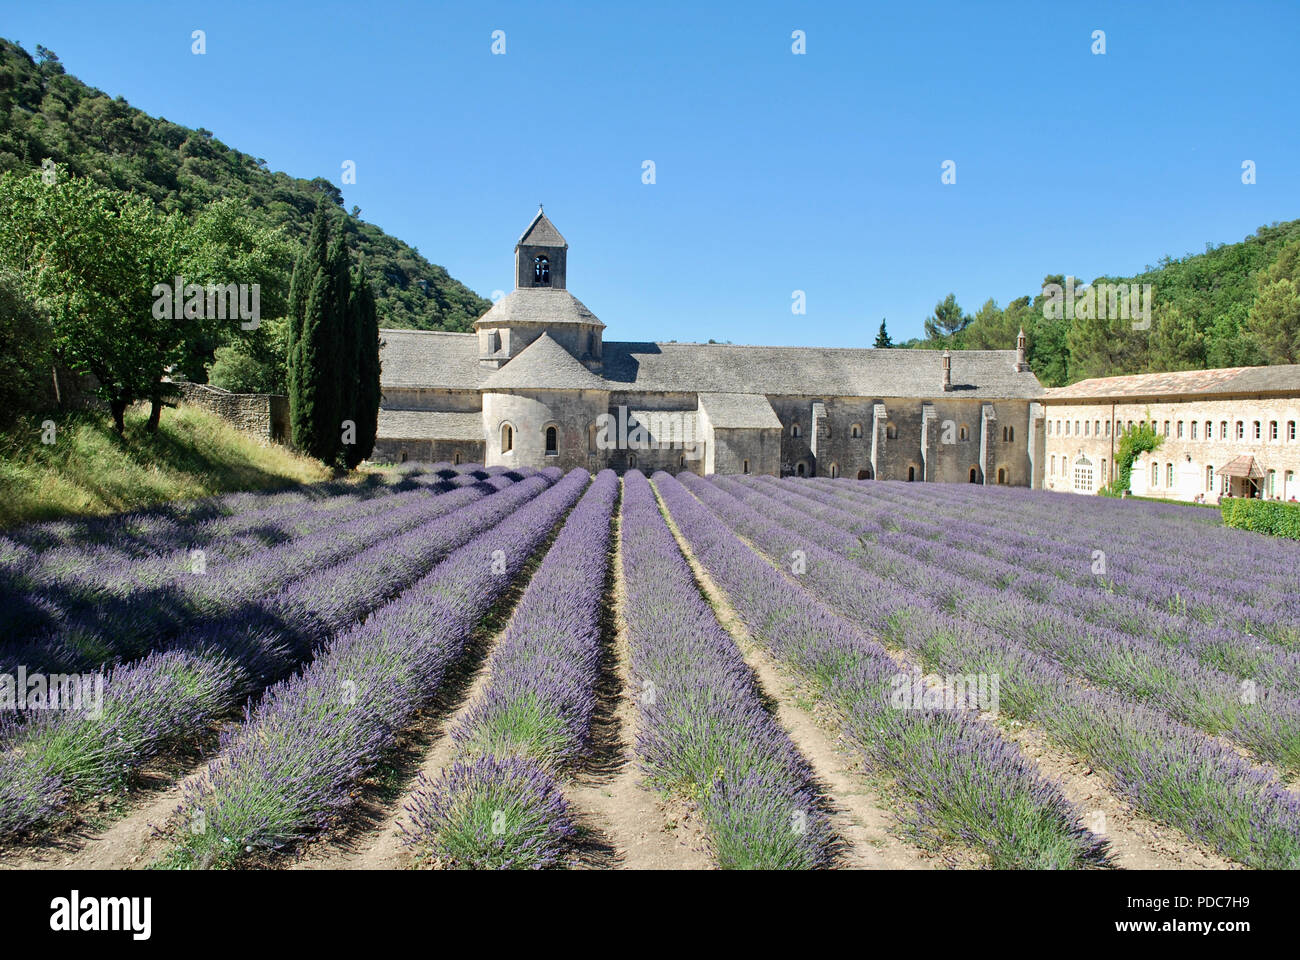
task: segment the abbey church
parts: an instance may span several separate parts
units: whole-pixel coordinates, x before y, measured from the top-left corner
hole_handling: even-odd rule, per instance
[[[568,243],[540,208],[515,245],[515,288],[477,320],[472,334],[382,329],[382,405],[374,460],[477,462],[493,465],[681,472],[818,476],[1041,486],[1044,470],[1043,389],[1025,361],[1023,333],[1016,350],[947,352],[895,349],[845,349],[606,341],[604,324],[567,287]]]

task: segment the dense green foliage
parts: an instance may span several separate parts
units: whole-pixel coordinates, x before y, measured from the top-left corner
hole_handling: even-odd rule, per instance
[[[188,220],[198,217],[214,200],[230,199],[256,229],[281,228],[296,249],[305,241],[317,199],[323,195],[337,207],[344,203],[340,189],[324,178],[305,180],[268,170],[265,162],[224,145],[205,129],[195,130],[149,115],[68,75],[59,61],[47,53],[39,63],[18,45],[0,38],[0,171],[30,172],[51,158],[69,173],[121,192],[130,192],[153,201],[163,213],[175,213]],[[466,331],[490,304],[421,256],[419,252],[355,216],[347,221],[350,244],[370,265],[378,312],[387,327]],[[264,309],[269,318],[282,314]]]
[[[1228,526],[1296,540],[1300,540],[1300,503],[1291,503],[1235,497],[1223,499],[1220,506],[1224,523]]]
[[[1148,421],[1144,420],[1126,429],[1121,436],[1115,456],[1116,475],[1112,483],[1102,488],[1101,493],[1107,496],[1121,496],[1130,488],[1132,465],[1139,454],[1156,450],[1162,443],[1164,438],[1157,434]]]
[[[1131,320],[1098,317],[1049,319],[1045,314],[1043,293],[1017,298],[1003,308],[990,298],[972,318],[964,314],[951,294],[937,304],[933,315],[925,320],[926,337],[899,344],[904,347],[986,349],[1014,349],[1018,329],[1026,330],[1029,362],[1044,385],[1058,386],[1091,377],[1258,364],[1300,362],[1300,220],[1262,227],[1239,243],[1209,246],[1205,252],[1180,259],[1164,258],[1159,265],[1133,277],[1099,277],[1092,283],[1151,284],[1153,302],[1150,329],[1135,329]],[[1042,283],[1066,284],[1064,275],[1048,275]]]

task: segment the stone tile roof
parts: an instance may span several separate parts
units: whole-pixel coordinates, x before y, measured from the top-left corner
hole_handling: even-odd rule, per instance
[[[782,395],[810,395],[915,398],[943,396],[941,354],[931,350],[744,346],[715,344],[666,344],[605,341],[603,349],[604,375],[612,390],[640,390]],[[1015,371],[1015,351],[955,351],[952,360],[953,396],[973,398],[1037,398],[1043,389],[1032,373]]]
[[[421,439],[481,441],[485,439],[482,415],[477,412],[447,412],[420,410],[394,410],[381,408],[379,412],[378,437],[384,439]]]
[[[781,423],[766,397],[760,394],[714,393],[700,393],[698,402],[707,415],[710,422],[715,428],[781,429]]]
[[[567,243],[558,230],[540,208],[533,220],[525,230],[519,239],[517,245],[529,245],[567,247]]]
[[[434,387],[456,389],[476,389],[492,370],[478,364],[478,337],[472,334],[390,329],[381,329],[381,385],[386,388]]]
[[[566,289],[539,287],[516,289],[499,300],[481,317],[475,323],[476,328],[483,326],[490,327],[516,323],[561,324],[573,323],[593,325],[603,329],[604,325],[592,312]]]
[[[1126,399],[1178,395],[1202,395],[1260,393],[1300,393],[1300,365],[1277,365],[1273,366],[1222,368],[1133,375],[1088,379],[1069,386],[1045,390],[1043,398],[1045,402],[1091,399]]]
[[[544,334],[499,369],[492,372],[480,385],[483,390],[510,388],[584,389],[606,390],[605,381],[587,368],[548,334]]]
[[[642,426],[650,436],[652,442],[662,444],[693,442],[699,438],[698,415],[696,410],[634,410],[628,410],[629,420]]]
[[[516,366],[536,343],[497,371],[478,365],[478,343],[476,335],[383,329],[382,380],[384,387],[421,387],[474,390],[511,370],[511,375],[493,380],[497,385],[518,380],[528,367],[527,386],[563,388],[570,383],[616,391],[848,396],[891,398],[929,398],[943,396],[940,352],[928,350],[817,348],[604,341],[602,375],[593,374],[552,340],[560,366],[553,373],[537,360]],[[1037,398],[1045,392],[1032,373],[1014,371],[1015,351],[954,351],[952,358],[953,396],[975,398]]]

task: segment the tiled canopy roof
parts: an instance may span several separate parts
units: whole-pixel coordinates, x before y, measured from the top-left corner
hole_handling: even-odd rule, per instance
[[[1262,393],[1300,393],[1300,365],[1277,365],[1273,366],[1223,368],[1133,375],[1088,379],[1069,386],[1045,390],[1043,398],[1046,402],[1094,399],[1126,399],[1178,395],[1200,395]]]
[[[563,324],[570,323],[587,324],[602,328],[604,324],[583,304],[567,290],[546,287],[532,288],[525,287],[515,290],[498,300],[475,324],[476,328],[500,326],[516,323]]]
[[[1255,479],[1263,478],[1263,471],[1258,465],[1254,457],[1250,455],[1241,455],[1228,462],[1218,472],[1222,475]]]

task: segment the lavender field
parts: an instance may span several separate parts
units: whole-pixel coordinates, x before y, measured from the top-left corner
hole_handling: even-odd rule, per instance
[[[1299,868],[1300,857],[1300,545],[1223,527],[1215,510],[992,487],[819,479],[535,471],[438,464],[354,482],[232,496],[99,519],[26,526],[0,536],[0,866],[12,868],[763,869],[960,869]]]

